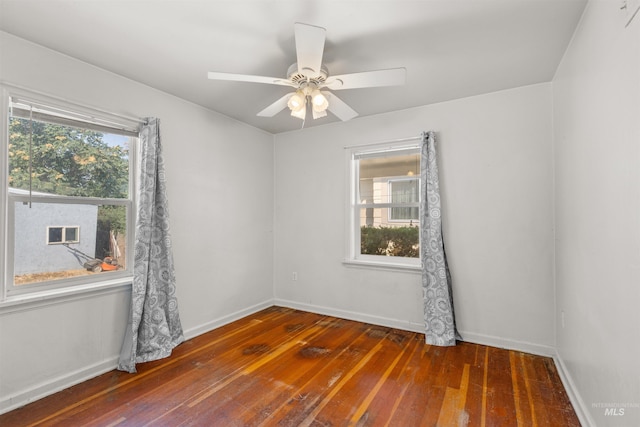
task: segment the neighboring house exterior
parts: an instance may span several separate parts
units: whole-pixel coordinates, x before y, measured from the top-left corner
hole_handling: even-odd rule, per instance
[[[82,269],[85,261],[94,257],[96,248],[97,220],[98,206],[93,205],[58,203],[33,203],[31,207],[18,201],[14,207],[15,222],[14,251],[14,276],[32,273],[55,272],[76,269]],[[24,190],[10,189],[10,195],[29,194]]]
[[[362,180],[360,184],[361,197],[365,200],[369,200],[375,203],[385,203],[418,202],[419,178],[414,176],[394,176],[392,177],[379,177],[367,180]],[[386,209],[379,209],[367,208],[361,210],[361,225],[377,227],[404,227],[419,224],[419,207],[393,207]]]
[[[420,184],[419,154],[395,155],[397,156],[365,159],[360,160],[359,171],[359,194],[361,203],[390,204],[395,203],[418,203]],[[382,227],[403,227],[419,225],[419,207],[363,208],[360,213],[360,222],[361,226]]]

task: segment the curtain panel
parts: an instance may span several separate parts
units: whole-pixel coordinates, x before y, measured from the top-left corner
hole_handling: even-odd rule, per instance
[[[140,133],[140,175],[137,197],[137,214],[135,230],[135,254],[130,316],[120,357],[118,369],[132,373],[136,371],[135,364],[159,359],[169,356],[174,348],[185,340],[178,312],[173,257],[169,229],[169,215],[165,184],[165,177],[158,118],[148,118]]]
[[[442,231],[442,213],[440,196],[435,134],[431,132],[423,132],[421,150],[421,198],[420,241],[422,268],[422,283],[424,302],[425,336],[427,344],[442,346],[454,346],[457,339],[462,340],[456,329],[452,293],[452,281],[447,262]]]

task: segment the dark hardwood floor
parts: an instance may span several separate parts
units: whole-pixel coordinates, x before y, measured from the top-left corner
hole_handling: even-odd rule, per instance
[[[0,416],[0,426],[366,426],[580,426],[551,359],[519,352],[466,343],[446,348],[425,345],[424,335],[278,307],[272,307],[181,344],[168,359],[138,365],[137,375],[113,371]]]

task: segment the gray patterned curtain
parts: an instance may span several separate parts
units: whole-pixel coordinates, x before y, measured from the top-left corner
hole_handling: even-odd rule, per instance
[[[424,314],[426,330],[425,335],[427,344],[442,346],[456,346],[456,339],[462,340],[456,329],[452,295],[452,283],[446,257],[442,232],[440,192],[435,140],[434,132],[423,132],[422,136],[421,157],[421,206],[420,243],[422,267],[422,282],[424,301]]]
[[[141,148],[140,179],[137,197],[138,208],[135,232],[135,256],[130,317],[117,369],[134,373],[136,363],[151,361],[169,356],[174,348],[184,340],[177,304],[173,260],[169,232],[169,219],[164,177],[164,168],[160,138],[158,118],[148,118],[140,133]]]

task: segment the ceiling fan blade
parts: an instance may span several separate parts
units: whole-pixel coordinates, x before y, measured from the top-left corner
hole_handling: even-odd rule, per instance
[[[264,83],[269,84],[289,86],[295,86],[288,80],[280,78],[273,77],[259,76],[239,74],[230,73],[214,72],[208,72],[208,78],[214,80],[236,81],[243,82]]]
[[[316,77],[320,75],[322,61],[325,41],[325,35],[326,31],[324,28],[301,23],[295,23],[294,26],[296,49],[298,72],[306,77]]]
[[[258,113],[257,112],[257,116],[264,117],[272,117],[287,107],[288,100],[294,93],[288,93]]]
[[[404,85],[406,78],[406,68],[389,69],[330,76],[327,81],[323,86],[333,90],[352,89],[359,88]]]
[[[336,116],[343,121],[347,121],[359,115],[358,113],[350,107],[343,101],[335,95],[329,92],[321,92],[327,98],[328,104],[328,110]]]

